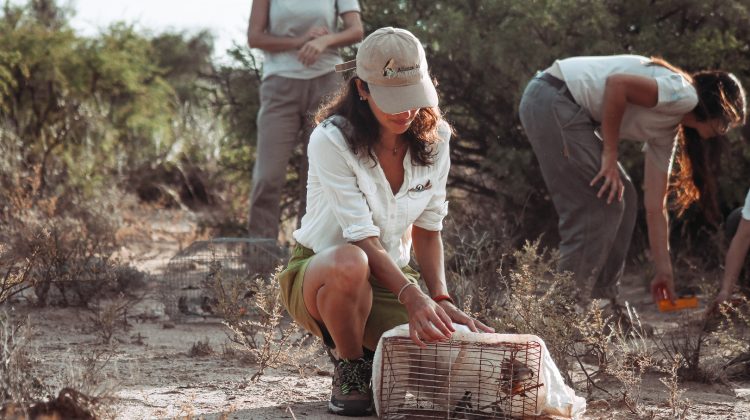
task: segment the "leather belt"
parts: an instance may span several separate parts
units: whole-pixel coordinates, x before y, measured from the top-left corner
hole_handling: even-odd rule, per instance
[[[562,80],[548,73],[544,72],[539,77],[540,80],[544,81],[555,89],[559,90],[565,86],[565,90],[562,93],[565,97],[571,101],[571,102],[576,103],[575,99],[568,88],[564,80]]]

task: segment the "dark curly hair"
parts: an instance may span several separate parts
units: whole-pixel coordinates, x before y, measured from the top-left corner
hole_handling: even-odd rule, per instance
[[[369,157],[373,162],[377,162],[374,155],[373,148],[379,140],[380,125],[366,101],[361,101],[356,85],[357,76],[353,75],[341,89],[326,103],[321,107],[316,116],[315,121],[319,123],[333,116],[343,117],[344,123],[337,119],[331,119],[332,123],[347,134],[346,138],[349,145],[355,155]],[[421,108],[409,128],[404,134],[404,139],[408,142],[412,163],[419,166],[432,166],[435,155],[434,144],[439,141],[438,130],[439,123],[443,120],[441,112],[437,106],[433,108]],[[364,88],[369,92],[367,83],[362,81]]]

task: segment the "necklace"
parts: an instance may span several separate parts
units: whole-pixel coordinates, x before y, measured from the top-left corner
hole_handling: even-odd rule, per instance
[[[399,150],[403,148],[406,144],[407,143],[403,143],[400,145],[396,146],[392,148],[389,148],[382,145],[382,143],[379,143],[381,148],[385,148],[391,150],[393,156],[396,156]]]

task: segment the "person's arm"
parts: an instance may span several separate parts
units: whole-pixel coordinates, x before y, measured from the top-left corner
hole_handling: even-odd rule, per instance
[[[296,37],[283,37],[271,35],[267,32],[269,15],[270,0],[253,0],[248,29],[248,46],[251,48],[258,48],[270,52],[279,52],[297,49],[301,47],[310,40],[324,35],[328,33],[326,27],[312,27],[306,34]]]
[[[601,127],[603,140],[602,162],[600,170],[589,185],[593,186],[600,180],[604,180],[598,192],[598,197],[607,196],[607,203],[611,203],[616,198],[621,202],[624,191],[624,185],[620,177],[618,165],[618,149],[621,123],[628,103],[650,108],[656,106],[658,99],[658,87],[656,81],[652,78],[634,75],[622,74],[614,74],[607,77],[604,92]]]
[[[711,306],[711,309],[716,308],[722,303],[729,299],[733,292],[736,282],[741,270],[750,247],[750,221],[742,218],[739,224],[737,231],[732,239],[730,246],[725,259],[725,270],[720,290]]]
[[[409,283],[405,276],[385,250],[377,237],[371,237],[353,243],[364,251],[367,255],[371,274],[377,279],[379,284],[398,296],[408,312],[410,337],[419,347],[425,347],[424,342],[448,340],[454,330],[451,319],[442,308],[421,291],[417,285],[404,287]]]
[[[314,64],[322,52],[328,48],[350,45],[362,40],[364,32],[359,12],[353,11],[341,14],[344,25],[344,30],[334,33],[328,33],[309,40],[302,45],[298,54],[299,61],[308,66]]]
[[[426,284],[432,298],[441,295],[448,295],[448,291],[445,278],[444,259],[444,252],[441,232],[427,230],[414,225],[412,232],[412,237],[415,256],[420,268],[420,273]],[[458,308],[448,300],[441,300],[438,304],[447,314],[453,322],[465,325],[472,331],[494,332],[495,331],[478,320],[472,318]]]
[[[672,264],[669,249],[669,234],[667,204],[667,196],[669,175],[660,170],[648,155],[645,159],[644,180],[644,203],[651,254],[656,273],[651,282],[651,291],[654,302],[666,297],[672,302],[675,298],[675,293]],[[666,291],[666,296],[663,295],[662,290]]]

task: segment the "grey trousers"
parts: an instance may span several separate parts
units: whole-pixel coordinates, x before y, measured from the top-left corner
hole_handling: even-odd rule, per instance
[[[305,155],[307,141],[313,125],[312,118],[325,97],[335,92],[342,80],[341,76],[333,72],[310,80],[271,76],[263,80],[260,89],[260,99],[261,105],[257,120],[257,150],[252,179],[253,186],[250,198],[249,221],[249,236],[277,239],[279,231],[281,193],[286,181],[287,166],[296,146],[302,142]],[[305,208],[307,169],[307,160],[305,156],[299,175],[301,193],[300,214]]]
[[[590,182],[600,170],[603,144],[594,132],[598,124],[591,119],[587,111],[568,98],[566,86],[556,88],[535,76],[526,88],[519,107],[520,119],[539,163],[543,177],[559,217],[560,253],[559,269],[572,272],[580,291],[579,301],[585,303],[594,298],[616,299],[636,219],[637,205],[637,196],[631,180],[620,164],[620,174],[625,187],[623,201],[607,204],[605,199],[596,196],[601,184],[590,186]]]

